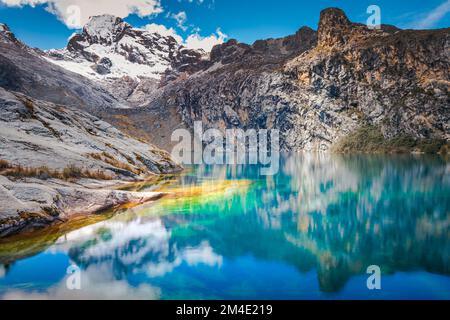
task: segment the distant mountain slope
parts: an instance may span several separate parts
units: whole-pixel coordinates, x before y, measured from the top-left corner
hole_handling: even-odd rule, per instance
[[[33,97],[59,104],[92,110],[112,108],[125,108],[129,105],[124,101],[115,97],[102,86],[82,76],[78,75],[47,61],[44,57],[44,53],[36,49],[31,49],[17,39],[10,31],[6,25],[1,25],[0,30],[0,86],[8,90],[18,91]]]

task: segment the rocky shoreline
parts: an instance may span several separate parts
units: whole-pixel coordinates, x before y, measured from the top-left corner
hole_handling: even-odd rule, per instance
[[[0,176],[0,220],[0,238],[11,236],[19,233],[50,226],[55,224],[68,222],[74,217],[94,215],[123,206],[135,206],[157,200],[168,194],[163,192],[135,192],[116,190],[124,184],[117,181],[105,181],[83,180],[70,182],[54,179],[45,181],[37,179],[21,179],[17,181],[13,181],[4,176]]]
[[[148,177],[182,171],[182,167],[173,161],[168,153],[155,147],[144,141],[140,141],[121,132],[111,125],[83,111],[73,110],[68,107],[30,98],[29,96],[0,88],[0,238],[70,220],[75,215],[91,215],[123,205],[136,205],[161,198],[162,193],[139,193],[115,190],[117,186],[124,183],[142,180]]]

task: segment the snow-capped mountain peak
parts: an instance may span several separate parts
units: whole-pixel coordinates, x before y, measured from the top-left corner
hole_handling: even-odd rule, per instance
[[[109,15],[93,16],[80,33],[72,36],[66,48],[59,50],[51,50],[47,52],[47,58],[52,62],[72,71],[93,79],[111,82],[126,76],[138,80],[144,78],[148,78],[159,81],[167,71],[176,68],[178,62],[184,60],[184,55],[188,54],[191,61],[193,56],[200,61],[204,56],[204,51],[187,50],[171,36],[163,35],[156,32],[149,32],[143,29],[134,28],[120,18]]]
[[[110,15],[102,15],[98,16],[91,17],[90,21],[85,25],[83,29],[83,33],[88,36],[92,43],[100,43],[111,44],[118,41],[124,34],[126,30],[133,28],[129,24],[125,22],[120,18]]]

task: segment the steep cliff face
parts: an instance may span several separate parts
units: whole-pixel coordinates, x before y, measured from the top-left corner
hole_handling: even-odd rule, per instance
[[[372,30],[363,25],[350,22],[342,10],[333,8],[322,11],[317,33],[308,28],[301,28],[296,35],[285,38],[258,41],[251,46],[233,40],[212,49],[208,66],[185,79],[178,79],[167,84],[151,103],[149,108],[140,111],[176,109],[182,117],[184,124],[191,128],[194,121],[202,121],[207,126],[222,129],[233,127],[242,128],[278,128],[281,132],[281,142],[283,150],[329,150],[349,135],[368,126],[381,134],[381,139],[387,140],[403,137],[410,141],[425,139],[434,139],[444,142],[450,140],[450,98],[449,94],[450,78],[450,29],[420,31],[402,30],[392,26],[382,25],[380,29]]]
[[[449,93],[450,79],[448,71],[450,70],[450,29],[422,31],[401,30],[388,26],[382,26],[381,30],[370,30],[363,25],[351,24],[341,10],[329,9],[321,13],[318,46],[301,56],[290,61],[285,66],[285,71],[304,95],[306,99],[304,104],[317,110],[319,121],[324,124],[324,135],[327,147],[351,131],[364,126],[370,126],[378,128],[386,139],[404,136],[414,139],[450,139],[450,106]]]

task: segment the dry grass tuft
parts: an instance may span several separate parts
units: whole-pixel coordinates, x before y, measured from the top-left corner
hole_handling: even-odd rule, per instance
[[[5,169],[10,168],[11,165],[10,164],[8,161],[0,159],[0,170],[1,170]]]
[[[26,167],[19,165],[12,165],[8,162],[0,159],[0,172],[2,175],[20,178],[30,177],[31,178],[36,178],[44,180],[48,179],[53,178],[64,180],[68,180],[86,178],[90,179],[103,180],[111,180],[114,178],[101,170],[92,170],[79,168],[74,165],[70,165],[63,169],[62,171],[50,169],[45,166],[37,167],[39,168]]]
[[[32,101],[28,99],[24,99],[26,100],[23,100],[23,103],[28,110],[32,113],[34,113],[34,105]]]

